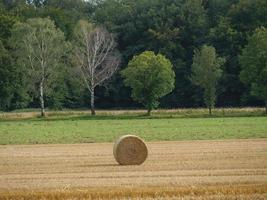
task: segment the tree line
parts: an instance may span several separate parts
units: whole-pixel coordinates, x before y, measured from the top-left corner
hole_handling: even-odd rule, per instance
[[[142,103],[149,111],[160,105],[167,108],[182,107],[198,107],[206,105],[210,111],[213,106],[259,106],[267,104],[267,71],[266,67],[267,59],[267,38],[266,34],[267,18],[267,2],[263,0],[138,0],[73,1],[69,0],[1,0],[0,5],[0,110],[6,111],[23,108],[41,107],[44,115],[44,107],[55,108],[75,108],[90,107],[94,114],[95,101],[97,108],[105,108],[140,107]]]

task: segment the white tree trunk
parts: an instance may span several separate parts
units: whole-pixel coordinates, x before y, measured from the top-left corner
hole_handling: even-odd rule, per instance
[[[95,107],[94,103],[95,99],[94,92],[94,88],[92,88],[91,93],[91,115],[95,115]]]
[[[41,116],[44,117],[45,117],[45,113],[44,100],[44,95],[43,84],[43,80],[42,80],[39,87],[40,93],[40,98],[39,96],[40,100],[41,112]]]

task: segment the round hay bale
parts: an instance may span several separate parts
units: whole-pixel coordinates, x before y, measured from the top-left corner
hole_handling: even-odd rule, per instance
[[[113,153],[116,160],[120,165],[139,165],[143,163],[146,159],[148,154],[147,146],[146,145],[142,139],[136,136],[132,135],[124,135],[119,138],[115,143],[113,149]]]

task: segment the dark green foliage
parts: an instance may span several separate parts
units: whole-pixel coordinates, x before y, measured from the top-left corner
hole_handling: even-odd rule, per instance
[[[1,93],[0,102],[0,110],[6,110],[10,107],[11,99],[13,98],[14,92],[14,85],[12,81],[13,81],[15,77],[14,70],[12,67],[12,59],[8,52],[4,47],[0,39],[0,95]]]
[[[146,107],[148,111],[148,115],[150,114],[151,110],[158,107],[159,103],[159,99],[172,91],[174,87],[175,74],[174,73],[171,62],[162,55],[161,54],[155,55],[154,52],[148,51],[134,57],[129,63],[127,68],[122,71],[122,75],[125,79],[124,81],[127,86],[131,87],[132,91],[132,98],[137,101],[141,103]]]
[[[240,69],[240,65],[238,61],[238,56],[241,52],[242,48],[246,45],[248,36],[251,35],[256,28],[262,26],[266,26],[267,18],[266,12],[267,7],[266,5],[267,1],[263,0],[212,0],[207,1],[209,5],[207,8],[210,15],[210,21],[214,21],[214,25],[210,30],[209,38],[210,44],[214,46],[219,54],[226,58],[226,62],[223,68],[223,75],[219,87],[220,93],[218,97],[218,104],[221,106],[226,106],[233,105],[231,106],[250,105],[261,105],[256,101],[251,99],[246,89],[241,82],[239,78]],[[215,21],[211,19],[218,19]]]
[[[248,41],[248,45],[244,48],[240,57],[240,62],[242,69],[240,76],[241,80],[246,84],[251,85],[251,94],[265,101],[266,105],[266,114],[267,112],[267,28],[259,28],[255,30],[254,34],[250,37]]]
[[[263,26],[267,26],[267,14],[266,16],[267,10],[267,1],[265,0],[239,0],[238,4],[234,4],[231,8],[229,12],[233,26],[239,31],[244,34],[244,37],[247,33],[251,33],[258,27]]]
[[[165,1],[157,0],[152,1],[150,0],[125,1],[107,0],[96,10],[95,20],[104,24],[112,31],[117,34],[119,43],[119,49],[123,56],[124,60],[123,68],[133,56],[146,50],[150,50],[164,54],[168,58],[172,61],[176,75],[175,89],[168,99],[164,99],[165,106],[173,107],[176,106],[191,106],[195,104],[194,99],[194,87],[189,80],[191,61],[194,48],[204,42],[204,37],[207,31],[207,17],[203,6],[200,1],[196,0],[185,1],[169,0]],[[114,84],[122,85],[120,81]]]
[[[18,21],[16,17],[13,16],[8,14],[0,13],[0,39],[4,44],[6,47],[8,42],[9,41],[7,41],[11,35],[11,30],[13,25]]]
[[[122,60],[121,69],[123,70],[134,56],[145,51],[152,51],[163,54],[172,62],[175,75],[175,87],[173,91],[161,99],[161,107],[192,107],[203,106],[202,90],[190,81],[192,63],[195,49],[199,49],[204,44],[215,47],[219,56],[227,59],[222,69],[222,76],[218,83],[217,106],[256,106],[263,105],[263,98],[259,98],[245,86],[239,77],[241,70],[241,62],[239,62],[238,55],[242,54],[242,50],[248,43],[248,39],[258,27],[267,27],[267,0],[261,0],[134,0],[87,0],[0,0],[0,38],[3,47],[0,56],[3,61],[0,68],[2,79],[1,102],[6,101],[4,108],[9,110],[15,108],[29,106],[38,107],[38,99],[34,98],[29,99],[28,96],[34,96],[27,86],[24,67],[15,65],[16,58],[9,42],[12,26],[17,22],[24,22],[30,18],[45,18],[49,17],[64,34],[65,38],[69,41],[73,39],[74,28],[77,22],[82,19],[106,28],[115,34]],[[45,97],[49,107],[88,107],[87,95],[79,80],[69,74],[69,70],[61,70],[60,83],[54,85],[56,93]],[[96,103],[98,107],[106,108],[117,107],[135,107],[140,105],[131,100],[129,88],[124,86],[122,77],[119,72],[110,80],[109,84],[99,87],[96,94]],[[62,68],[72,68],[67,54]],[[8,83],[12,79],[12,83]]]
[[[215,27],[210,29],[208,37],[210,41],[210,44],[213,44],[219,54],[220,55],[226,58],[226,62],[222,69],[223,69],[223,73],[222,78],[220,81],[220,93],[218,98],[219,104],[224,106],[227,105],[240,105],[240,99],[244,90],[244,89],[239,79],[238,75],[240,70],[238,63],[237,55],[240,50],[239,37],[240,39],[240,33],[231,26],[230,18],[226,17],[219,17],[218,23]]]
[[[26,82],[25,82],[23,73],[24,73],[23,69],[16,65],[13,60],[11,56],[10,52],[5,49],[3,44],[0,39],[0,110],[4,110],[6,111],[19,108],[23,108],[23,107],[27,106],[28,100],[28,96],[25,87],[24,87]]]
[[[14,56],[10,47],[9,43],[9,39],[11,35],[12,26],[18,21],[18,18],[7,12],[8,11],[3,10],[0,15],[0,74],[0,110],[10,110],[27,106],[28,102],[28,96],[26,91],[24,87],[25,86],[25,82],[23,74],[24,72],[22,67],[16,65],[14,61]],[[4,9],[3,7],[0,9]]]

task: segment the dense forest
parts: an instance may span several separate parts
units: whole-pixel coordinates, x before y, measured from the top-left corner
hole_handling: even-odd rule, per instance
[[[76,65],[72,60],[72,42],[75,38],[75,27],[79,21],[83,20],[104,28],[114,35],[117,49],[120,55],[120,64],[114,75],[108,80],[97,86],[94,95],[97,108],[129,108],[140,107],[142,106],[131,99],[131,88],[124,85],[121,71],[126,68],[133,56],[138,55],[145,51],[151,51],[162,54],[171,61],[175,75],[174,90],[160,100],[160,107],[165,108],[188,107],[204,107],[203,89],[192,83],[190,79],[192,72],[192,67],[194,52],[202,46],[207,45],[214,47],[218,55],[226,61],[222,66],[222,75],[218,83],[216,92],[217,96],[216,106],[221,107],[254,106],[264,106],[266,101],[250,91],[250,85],[244,83],[240,77],[241,67],[240,57],[250,38],[257,28],[267,27],[267,0],[101,0],[89,1],[73,0],[0,0],[0,110],[7,111],[23,108],[31,108],[40,107],[39,98],[28,78],[27,67],[21,64],[17,50],[13,40],[14,26],[19,23],[23,23],[32,18],[48,18],[53,21],[56,27],[64,33],[63,38],[68,47],[60,47],[64,52],[64,57],[56,64],[61,65],[53,73],[57,75],[54,81],[48,84],[44,92],[45,106],[53,109],[72,108],[90,108],[90,93],[83,82],[72,72]],[[266,74],[264,80],[267,85]]]

